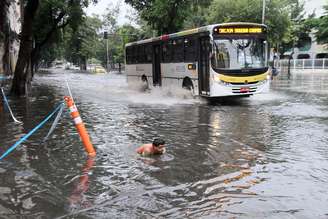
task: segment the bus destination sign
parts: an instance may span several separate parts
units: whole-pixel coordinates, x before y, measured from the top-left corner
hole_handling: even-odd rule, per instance
[[[215,33],[218,34],[261,34],[265,32],[265,30],[261,27],[215,27],[214,30]]]

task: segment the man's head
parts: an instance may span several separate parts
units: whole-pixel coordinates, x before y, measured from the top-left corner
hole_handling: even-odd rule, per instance
[[[164,146],[165,142],[165,141],[159,138],[155,138],[157,139],[154,139],[152,144],[154,144],[152,145],[156,147],[163,146]]]

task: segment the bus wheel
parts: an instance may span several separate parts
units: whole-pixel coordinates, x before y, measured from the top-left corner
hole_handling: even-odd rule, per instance
[[[149,90],[149,86],[147,77],[144,75],[141,76],[142,86],[142,91],[146,91]]]
[[[194,88],[192,80],[188,77],[187,77],[183,79],[182,88],[183,88],[190,91],[193,96],[194,94]]]
[[[147,82],[148,83],[147,77],[144,75],[142,75],[141,78],[142,82]]]
[[[185,89],[189,90],[193,90],[193,84],[190,78],[188,77],[187,77],[183,79],[182,87]]]

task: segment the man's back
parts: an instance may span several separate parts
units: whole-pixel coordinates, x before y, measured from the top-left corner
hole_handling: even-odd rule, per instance
[[[138,153],[144,156],[154,155],[157,154],[163,154],[165,151],[164,145],[157,146],[157,147],[152,144],[145,144],[141,146],[136,150],[137,152]]]
[[[137,149],[137,153],[144,155],[149,155],[153,154],[153,148],[152,144],[145,144],[141,146]]]

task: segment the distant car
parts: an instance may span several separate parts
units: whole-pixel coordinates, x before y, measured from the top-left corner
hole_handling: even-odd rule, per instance
[[[64,69],[65,67],[65,66],[63,62],[56,62],[55,64],[55,68],[59,68]]]
[[[75,65],[73,65],[69,68],[72,70],[80,70],[80,67]]]
[[[95,68],[93,70],[94,73],[106,73],[106,70],[101,66],[95,66]]]
[[[56,64],[55,67],[56,68],[64,69],[65,66],[62,64]]]

